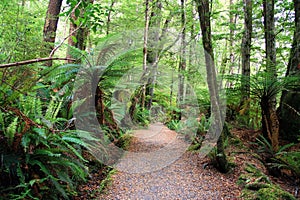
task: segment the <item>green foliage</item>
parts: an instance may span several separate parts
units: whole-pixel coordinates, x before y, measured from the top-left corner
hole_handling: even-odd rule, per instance
[[[61,105],[61,101],[55,101],[53,98],[45,112],[44,120],[48,120],[49,124],[41,125],[34,125],[31,127],[26,127],[26,118],[25,123],[20,118],[14,115],[19,113],[9,113],[9,115],[4,115],[1,111],[1,120],[6,121],[12,118],[12,123],[8,124],[7,128],[4,128],[4,135],[8,139],[2,138],[3,142],[7,141],[6,145],[1,146],[1,158],[2,156],[1,173],[3,178],[9,178],[9,182],[5,183],[1,179],[1,191],[5,191],[10,198],[18,199],[23,198],[32,198],[40,196],[38,195],[48,196],[52,198],[58,198],[61,196],[67,198],[76,192],[76,187],[80,180],[84,181],[87,175],[87,170],[84,164],[86,161],[80,153],[82,148],[88,148],[88,146],[82,139],[76,130],[62,130],[56,129],[56,124],[58,120],[57,115]],[[23,103],[21,102],[18,107],[19,112],[37,118],[34,120],[39,121],[38,118],[42,118],[42,116],[35,116],[36,112],[31,111],[42,111],[42,105],[40,101],[36,101]],[[6,184],[8,184],[13,187],[5,189]],[[22,135],[17,133],[22,131]],[[23,96],[20,98],[24,100]]]
[[[88,175],[87,161],[82,154],[83,150],[92,148],[90,141],[96,142],[100,145],[99,141],[92,134],[78,130],[70,130],[72,127],[72,109],[79,105],[74,104],[69,107],[72,91],[72,83],[79,69],[80,65],[61,65],[48,68],[38,66],[24,67],[13,69],[0,70],[1,79],[6,83],[0,87],[1,94],[4,94],[1,100],[0,113],[0,140],[1,144],[0,151],[1,160],[0,169],[1,176],[0,181],[0,190],[3,198],[16,199],[40,199],[41,197],[49,199],[57,199],[61,198],[68,199],[76,194],[77,185],[85,181]],[[22,85],[23,80],[25,84]]]
[[[0,63],[6,63],[35,58],[39,56],[40,52],[37,50],[42,47],[42,43],[44,18],[44,13],[46,13],[46,1],[35,2],[33,1],[25,1],[22,3],[16,0],[9,1],[1,1],[0,10],[1,15],[0,18],[0,36]]]
[[[273,160],[272,166],[282,169],[289,170],[296,179],[299,179],[300,177],[300,152],[298,151],[280,151],[282,152],[278,153],[277,154]]]
[[[124,133],[126,134],[122,134],[121,136],[115,144],[117,146],[120,148],[125,149],[123,150],[127,150],[132,140],[133,136],[133,135],[129,133]]]
[[[266,158],[267,163],[266,163],[269,168],[274,169],[282,169],[289,170],[294,177],[294,178],[299,179],[300,177],[300,155],[299,151],[287,151],[296,144],[292,143],[291,143],[281,146],[276,152],[272,147],[272,146],[268,140],[262,136],[259,136],[261,137],[257,139],[258,152],[265,156]]]
[[[109,169],[109,171],[104,180],[101,181],[99,189],[99,192],[101,192],[106,188],[112,183],[112,177],[116,172],[117,171],[113,169]]]
[[[104,25],[106,17],[107,16],[109,11],[113,12],[114,10],[107,6],[103,6],[102,4],[96,2],[92,4],[88,1],[68,0],[67,0],[67,4],[71,7],[64,12],[59,15],[62,16],[70,16],[72,12],[74,12],[76,19],[69,18],[71,22],[77,26],[86,27],[88,27],[95,32],[100,31]]]
[[[176,130],[174,131],[179,132],[182,128],[182,126],[181,121],[177,120],[171,120],[171,121],[167,123],[167,127],[172,130]]]
[[[268,157],[274,157],[278,154],[280,154],[286,150],[294,145],[293,143],[287,144],[281,147],[276,151],[273,149],[272,145],[269,141],[269,140],[264,137],[265,136],[260,135],[259,138],[256,138],[258,148],[258,152],[261,153],[266,153]]]
[[[145,126],[149,125],[150,121],[150,114],[149,110],[145,109],[143,109],[138,106],[135,112],[134,111],[133,119],[140,124],[140,125]]]

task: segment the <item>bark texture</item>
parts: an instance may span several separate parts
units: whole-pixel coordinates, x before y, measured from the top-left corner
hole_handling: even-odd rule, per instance
[[[46,49],[42,56],[49,56],[49,55],[54,48],[54,46],[56,35],[57,28],[59,17],[60,9],[61,11],[62,0],[50,0],[49,2],[47,11],[45,21],[43,32],[43,39],[46,44]],[[52,60],[46,62],[47,67],[52,65]]]
[[[242,54],[242,78],[241,82],[242,86],[242,92],[243,96],[242,103],[246,100],[250,98],[250,56],[251,46],[252,26],[252,0],[244,0],[244,31],[241,48]]]
[[[267,80],[267,82],[275,82],[277,78],[276,61],[275,33],[275,21],[274,16],[275,0],[263,0],[264,21],[265,37],[266,61],[266,70],[267,74],[266,78],[271,80]],[[262,132],[265,138],[267,138],[271,141],[272,145],[274,151],[277,151],[279,143],[278,141],[279,133],[279,126],[278,117],[276,113],[276,95],[269,96],[270,91],[268,91],[272,89],[272,85],[267,85],[264,91],[266,91],[261,100],[262,120]]]
[[[283,91],[279,108],[280,132],[283,137],[292,141],[296,140],[300,134],[299,132],[300,120],[300,115],[299,117],[300,109],[300,105],[299,101],[300,97],[299,88],[300,83],[296,83],[298,87],[287,91]],[[295,28],[293,42],[292,46],[286,75],[287,77],[292,76],[300,77],[300,1],[294,0],[295,20]],[[293,120],[290,119],[293,118]]]
[[[207,76],[207,81],[209,89],[211,106],[212,118],[213,116],[212,124],[209,131],[212,135],[214,133],[216,134],[221,134],[217,141],[217,149],[216,162],[218,167],[221,172],[225,173],[229,171],[229,167],[225,152],[224,151],[224,139],[225,137],[222,125],[222,114],[220,108],[220,99],[219,95],[218,88],[216,73],[216,68],[214,62],[214,57],[212,43],[211,31],[210,12],[210,0],[196,0],[200,21],[200,25],[202,32],[202,40],[204,47],[205,53],[205,57]],[[219,136],[217,135],[213,139],[215,139]]]

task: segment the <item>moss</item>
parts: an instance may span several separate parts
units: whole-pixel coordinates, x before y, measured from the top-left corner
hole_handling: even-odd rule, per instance
[[[296,200],[296,198],[292,195],[279,187],[273,184],[249,184],[242,190],[242,194],[241,197],[245,200],[254,200],[252,199],[259,200]],[[254,188],[251,186],[255,186]]]
[[[201,144],[197,143],[195,144],[193,144],[188,147],[188,151],[196,151],[200,149],[201,148]]]
[[[240,176],[237,183],[238,184],[243,187],[242,193],[241,197],[246,200],[254,200],[252,199],[259,200],[296,200],[291,194],[285,191],[277,185],[273,184],[267,176],[256,168],[255,166],[248,164],[245,168],[245,173]]]
[[[296,198],[294,197],[289,193],[283,190],[277,186],[273,185],[269,186],[271,187],[263,188],[261,188],[257,193],[257,199],[262,200],[296,200]]]

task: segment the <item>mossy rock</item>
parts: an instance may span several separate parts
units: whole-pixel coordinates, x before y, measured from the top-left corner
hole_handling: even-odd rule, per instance
[[[275,185],[270,185],[266,184],[262,185],[255,185],[261,187],[259,190],[256,186],[254,191],[253,188],[249,186],[248,185],[248,189],[244,189],[243,188],[241,197],[245,200],[288,200],[296,200],[296,198],[294,196]]]
[[[267,176],[259,170],[254,166],[250,164],[248,164],[245,168],[245,173],[240,176],[238,180],[237,184],[241,185],[243,188],[241,197],[246,200],[254,200],[252,199],[259,200],[296,200],[296,198],[295,197],[278,186],[272,183],[268,176]]]

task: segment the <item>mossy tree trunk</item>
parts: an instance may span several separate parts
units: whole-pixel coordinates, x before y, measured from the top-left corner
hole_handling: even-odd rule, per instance
[[[283,91],[280,104],[279,110],[280,132],[283,137],[292,141],[297,140],[300,134],[299,130],[300,124],[300,105],[299,101],[300,97],[300,83],[297,83],[298,87],[292,89],[288,91]],[[291,50],[290,55],[287,71],[286,75],[287,77],[292,76],[300,77],[300,1],[294,0],[295,20],[295,25],[293,42]]]

